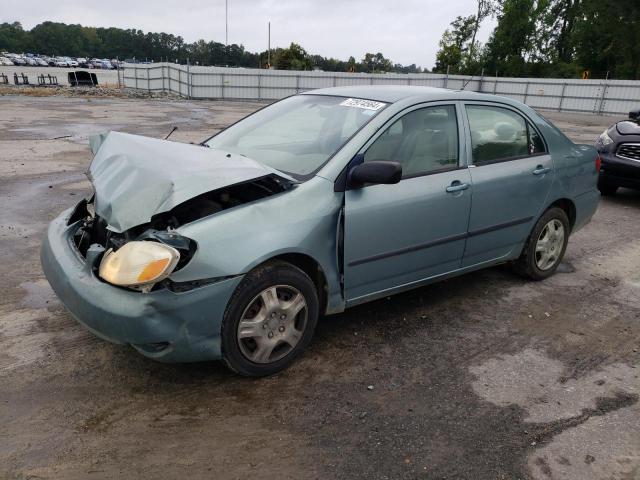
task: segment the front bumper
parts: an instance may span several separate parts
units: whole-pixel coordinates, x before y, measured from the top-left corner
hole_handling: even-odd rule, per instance
[[[93,265],[89,265],[75,247],[72,238],[76,225],[66,226],[72,210],[68,210],[53,221],[49,226],[41,248],[41,262],[45,276],[62,302],[74,318],[99,337],[117,344],[130,344],[144,355],[164,362],[186,362],[217,359],[221,358],[220,332],[223,315],[229,299],[242,278],[242,275],[180,293],[175,293],[166,289],[145,293],[128,290],[110,285],[100,280],[94,272]]]
[[[604,183],[627,188],[640,189],[640,162],[628,159],[619,158],[612,153],[601,153],[601,158],[602,162],[599,180]]]

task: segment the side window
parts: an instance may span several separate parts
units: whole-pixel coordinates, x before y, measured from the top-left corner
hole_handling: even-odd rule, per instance
[[[541,140],[533,128],[529,129],[526,121],[522,116],[508,109],[493,106],[467,105],[466,108],[470,126],[473,160],[473,164],[485,164],[516,157],[526,156],[535,153],[531,147],[533,141],[538,141],[537,148],[544,148]],[[535,133],[538,140],[531,138],[531,133]]]
[[[403,177],[419,175],[458,167],[458,129],[455,109],[453,105],[429,107],[413,111],[403,116],[386,129],[365,152],[364,161],[383,160],[401,162],[403,170]]]
[[[544,143],[541,137],[537,131],[527,122],[528,129],[529,133],[529,153],[532,155],[543,153],[546,151]]]

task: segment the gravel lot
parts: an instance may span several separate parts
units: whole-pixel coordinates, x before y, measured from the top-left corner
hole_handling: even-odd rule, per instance
[[[160,137],[177,124],[174,141],[197,141],[254,110],[259,104],[243,103],[7,96],[0,98],[0,284],[4,287],[0,303],[0,478],[188,478],[242,479],[246,478],[489,479],[640,479],[640,470],[640,226],[640,193],[627,190],[601,201],[597,214],[586,228],[572,236],[561,272],[541,283],[528,283],[500,266],[361,306],[321,321],[310,350],[295,366],[275,377],[258,380],[235,377],[216,362],[190,365],[163,365],[144,358],[131,349],[102,342],[72,321],[50,289],[39,268],[38,247],[47,222],[90,190],[84,174],[91,156],[85,138],[92,133],[112,129]],[[614,118],[548,113],[549,117],[575,140],[591,143]]]
[[[68,85],[68,73],[74,71],[88,71],[97,75],[98,82],[101,86],[106,84],[115,85],[118,83],[117,77],[118,73],[116,70],[90,69],[76,68],[41,67],[23,66],[0,66],[0,72],[9,77],[9,83],[14,84],[14,73],[20,74],[23,73],[28,77],[30,84],[38,84],[37,77],[42,74],[56,76],[60,85]]]

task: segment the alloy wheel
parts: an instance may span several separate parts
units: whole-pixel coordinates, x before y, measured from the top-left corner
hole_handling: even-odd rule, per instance
[[[546,224],[542,230],[539,236],[536,244],[535,257],[536,264],[539,269],[543,271],[547,270],[553,267],[559,259],[563,249],[565,236],[565,231],[564,226],[561,221],[557,219],[553,219]]]
[[[265,289],[252,300],[244,311],[238,324],[237,335],[238,344],[243,355],[249,360],[256,363],[272,363],[284,357],[291,352],[301,340],[307,324],[308,312],[307,303],[303,294],[296,288],[286,285],[276,285]]]

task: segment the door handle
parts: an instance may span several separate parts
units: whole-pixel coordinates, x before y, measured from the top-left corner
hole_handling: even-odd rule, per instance
[[[450,186],[446,187],[446,192],[451,193],[457,192],[465,190],[469,188],[469,184],[467,183],[461,183],[461,182],[457,180],[453,182],[452,182]]]
[[[551,168],[545,167],[541,166],[543,165],[538,165],[536,168],[532,173],[535,175],[540,175],[545,174],[551,171]]]

